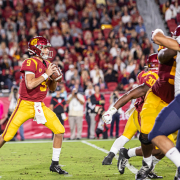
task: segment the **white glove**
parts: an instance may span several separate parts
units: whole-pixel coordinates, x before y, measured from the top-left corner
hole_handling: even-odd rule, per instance
[[[153,39],[156,34],[160,32],[161,33],[164,35],[164,33],[161,29],[157,29],[153,31],[152,32],[151,39],[153,42],[154,43]]]
[[[112,120],[112,116],[117,112],[117,109],[115,107],[111,107],[109,110],[104,113],[102,117],[103,121],[107,124],[110,124]]]

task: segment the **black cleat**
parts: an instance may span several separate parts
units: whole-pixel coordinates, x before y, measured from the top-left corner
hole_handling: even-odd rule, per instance
[[[112,163],[112,161],[115,155],[113,152],[109,152],[108,154],[104,159],[102,163],[102,165],[111,165]]]
[[[124,148],[122,148],[121,150],[120,148],[119,156],[118,160],[117,167],[120,173],[120,174],[124,174],[126,163],[127,163],[129,158],[127,154],[128,150]]]
[[[176,176],[175,174],[174,180],[180,180],[180,166],[176,171]]]
[[[151,163],[151,167],[149,169],[149,167],[145,161],[143,159],[142,164],[143,166],[141,168],[137,173],[135,177],[136,180],[142,180],[146,179],[147,176],[148,178],[148,174],[152,171],[153,167],[153,163]]]
[[[163,177],[164,176],[160,176],[156,175],[154,171],[153,170],[148,174],[148,178],[153,179],[162,179]]]
[[[58,165],[60,164],[56,165],[51,164],[50,169],[50,171],[59,173],[60,174],[64,174],[65,175],[69,173],[65,171],[61,169],[62,168]]]

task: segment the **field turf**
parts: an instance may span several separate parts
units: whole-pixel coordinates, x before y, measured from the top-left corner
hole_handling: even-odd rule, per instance
[[[50,172],[49,167],[51,163],[52,151],[52,142],[48,141],[36,141],[36,143],[33,141],[25,141],[25,143],[8,143],[3,146],[0,150],[0,179],[5,180],[42,180],[73,179],[80,179],[87,180],[85,179],[100,180],[135,180],[135,175],[130,170],[126,168],[124,175],[120,175],[118,171],[116,165],[118,161],[114,158],[112,165],[108,166],[102,166],[102,161],[107,154],[103,152],[79,141],[64,141],[60,157],[60,164],[63,165],[63,169],[69,172],[69,175],[65,176]],[[164,180],[173,180],[176,168],[174,164],[165,157],[156,167],[156,172],[158,172],[158,175],[162,175]],[[94,141],[84,140],[99,147],[104,149],[109,150],[114,141],[115,140],[107,140],[105,141],[101,140],[97,141],[97,140]],[[136,169],[140,169],[142,161],[142,157],[134,157],[129,160],[129,163],[133,165]],[[130,148],[135,147],[140,145],[139,140],[132,140],[125,145],[126,148]]]

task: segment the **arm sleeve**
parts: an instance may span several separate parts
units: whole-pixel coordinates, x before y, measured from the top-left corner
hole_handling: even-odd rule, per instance
[[[36,71],[36,65],[34,61],[30,59],[26,59],[23,63],[21,67],[21,71],[20,69],[21,72],[29,71],[35,73]]]
[[[152,87],[158,78],[158,76],[156,76],[153,74],[149,74],[149,76],[148,74],[144,80],[144,82],[148,87]]]

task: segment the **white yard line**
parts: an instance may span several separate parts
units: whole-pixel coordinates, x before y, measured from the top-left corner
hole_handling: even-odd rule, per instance
[[[92,144],[89,142],[88,141],[94,142],[99,141],[97,142],[102,141],[114,141],[114,139],[108,139],[104,140],[104,139],[97,140],[93,140],[89,139],[91,140],[64,140],[63,143],[72,142],[81,142],[90,146],[103,152],[107,154],[109,153],[109,151],[105,149],[99,147],[93,144]],[[5,144],[19,144],[34,143],[50,143],[54,142],[52,140],[50,141],[45,141],[47,140],[43,141],[44,140],[40,141],[33,141],[29,140],[31,141],[18,141],[8,142]],[[126,167],[133,173],[135,174],[138,172],[138,168],[137,170],[134,166],[130,165],[127,161]],[[118,156],[116,154],[115,158],[118,160]],[[135,140],[137,139],[133,139],[131,140]],[[149,180],[151,179],[147,179],[145,180]],[[15,153],[17,152],[12,152]],[[71,176],[73,175],[68,175]],[[61,166],[63,166],[62,164]],[[1,179],[1,175],[0,177]]]
[[[81,142],[90,146],[103,152],[107,154],[109,153],[109,151],[105,149],[99,147],[84,140],[82,141]],[[130,165],[127,161],[126,167],[133,173],[135,174],[138,172],[138,168],[137,170],[134,166]],[[115,158],[118,160],[118,156],[116,154]],[[150,179],[145,179],[148,180]]]

